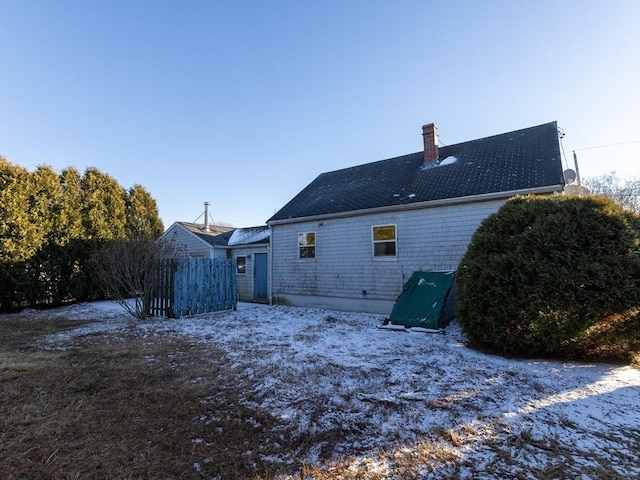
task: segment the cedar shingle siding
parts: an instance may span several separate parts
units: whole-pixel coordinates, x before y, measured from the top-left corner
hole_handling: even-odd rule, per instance
[[[473,234],[484,218],[497,211],[509,197],[519,193],[549,194],[563,189],[562,168],[556,121],[539,126],[440,148],[438,165],[423,166],[423,152],[321,174],[268,221],[272,229],[272,297],[285,299],[294,304],[376,312],[388,314],[404,283],[414,271],[454,271],[465,252]],[[372,226],[396,225],[397,253],[396,257],[374,257],[372,251]],[[298,233],[315,231],[315,259],[298,258]]]
[[[274,264],[272,282],[274,293],[282,296],[293,295],[323,296],[341,298],[363,298],[362,291],[367,290],[366,299],[394,301],[406,281],[415,270],[436,271],[454,271],[465,252],[471,236],[484,218],[499,209],[505,200],[487,202],[445,206],[428,209],[326,220],[319,226],[317,221],[279,225],[272,229],[272,260]],[[397,258],[375,258],[372,252],[372,226],[395,224],[397,239]],[[312,229],[316,231],[316,259],[298,259],[297,232]]]

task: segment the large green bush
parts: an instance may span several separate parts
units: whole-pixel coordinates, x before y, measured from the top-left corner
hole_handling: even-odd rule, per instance
[[[496,213],[486,219],[475,233],[457,272],[458,291],[457,318],[472,343],[499,352],[520,355],[546,355],[572,357],[577,350],[578,340],[601,319],[640,305],[640,215],[624,210],[612,201],[602,197],[580,197],[562,196],[544,197],[528,196],[511,199]]]

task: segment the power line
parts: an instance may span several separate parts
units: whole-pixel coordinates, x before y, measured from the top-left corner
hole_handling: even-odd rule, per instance
[[[612,177],[618,180],[633,181],[640,180],[640,176],[638,174],[630,173],[619,174],[614,171],[608,173],[596,175],[591,175],[583,178],[587,180],[591,180],[600,178],[605,177]]]
[[[573,149],[573,151],[580,151],[594,149],[610,147],[629,144],[636,143],[640,143],[640,140],[634,140],[632,141],[623,142],[612,144],[604,145],[588,147],[583,148]]]

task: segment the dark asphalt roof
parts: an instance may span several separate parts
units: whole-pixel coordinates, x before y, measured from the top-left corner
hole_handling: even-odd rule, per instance
[[[211,225],[208,232],[204,231],[204,225],[202,224],[187,222],[177,222],[182,226],[208,243],[213,246],[230,246],[230,241],[235,232],[238,240],[231,245],[244,245],[265,244],[269,244],[268,226],[262,226],[242,228],[238,229],[231,227]]]
[[[423,152],[416,153],[321,174],[271,218],[267,222],[391,206],[406,203],[415,203],[500,192],[523,190],[564,184],[556,121],[546,124],[439,148],[440,165],[423,169]]]
[[[204,224],[201,224],[189,222],[177,222],[182,226],[202,239],[213,246],[226,245],[228,240],[232,234],[234,229],[231,227],[212,225],[209,226],[209,231],[204,231]]]

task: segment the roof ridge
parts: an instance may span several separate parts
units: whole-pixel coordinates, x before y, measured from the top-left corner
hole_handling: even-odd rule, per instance
[[[268,224],[276,220],[308,217],[394,206],[405,203],[418,203],[449,198],[473,197],[498,192],[526,191],[542,188],[555,189],[563,184],[560,146],[557,131],[557,121],[534,126],[449,145],[440,149],[441,157],[454,156],[456,161],[443,163],[441,168],[422,170],[423,152],[418,152],[352,166],[320,174],[268,220]],[[404,198],[401,193],[405,191],[412,196]]]
[[[557,125],[557,121],[552,121],[533,126],[510,131],[479,138],[456,143],[441,148],[448,148],[466,144],[468,143],[487,140],[494,138],[527,131],[539,128],[553,124]]]
[[[557,125],[557,121],[552,121],[529,127],[478,138],[440,147],[442,149],[448,149],[473,142],[483,141],[498,137],[522,132],[553,124]],[[417,155],[422,155],[424,151],[421,150],[416,152],[377,160],[369,162],[354,165],[338,169],[322,172],[317,176],[321,176],[326,174],[346,171],[351,169],[369,166],[377,163],[386,162],[394,160],[399,160],[405,157],[413,157]]]

